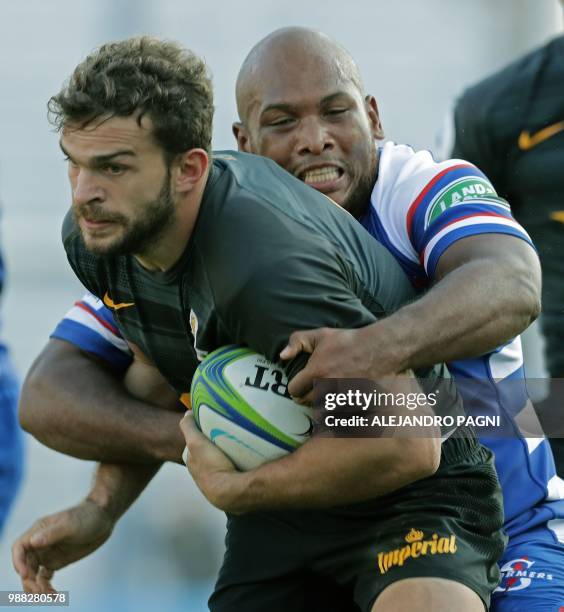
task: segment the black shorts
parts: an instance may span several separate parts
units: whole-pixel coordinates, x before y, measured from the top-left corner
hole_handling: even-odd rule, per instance
[[[385,588],[398,580],[416,577],[438,577],[462,583],[477,593],[487,607],[492,592],[499,580],[498,562],[507,541],[502,531],[503,521],[502,497],[491,453],[472,439],[452,438],[443,443],[441,466],[433,477],[421,480],[391,494],[367,502],[320,511],[268,512],[228,517],[225,558],[209,605],[212,612],[275,612],[324,611],[347,612],[357,610],[369,612],[374,601]]]

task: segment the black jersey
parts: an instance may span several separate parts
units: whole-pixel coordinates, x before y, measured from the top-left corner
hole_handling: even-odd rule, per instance
[[[458,102],[455,111],[455,144],[451,155],[471,161],[487,174],[500,195],[509,200],[516,218],[528,231],[538,250],[543,268],[543,327],[547,341],[547,362],[552,377],[564,376],[564,328],[562,314],[564,310],[564,174],[561,169],[564,149],[564,97],[561,92],[564,79],[564,36],[560,36],[545,46],[530,53],[499,72],[467,90]]]
[[[69,213],[64,225],[63,242],[71,265],[88,290],[116,307],[114,314],[122,336],[152,359],[162,373],[179,392],[187,391],[199,359],[220,346],[233,343],[246,345],[275,361],[293,331],[324,326],[336,328],[358,328],[390,313],[414,297],[414,290],[392,255],[371,237],[352,216],[326,197],[295,178],[270,160],[258,156],[229,152],[215,154],[194,230],[184,252],[173,268],[163,273],[145,270],[133,256],[100,257],[87,252],[78,228]],[[290,377],[305,363],[303,356],[289,365]]]

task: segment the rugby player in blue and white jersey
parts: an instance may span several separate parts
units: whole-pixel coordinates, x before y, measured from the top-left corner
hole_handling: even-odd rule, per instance
[[[313,378],[356,377],[376,378],[440,360],[446,360],[465,398],[467,410],[500,415],[508,427],[514,427],[511,417],[531,409],[526,393],[519,333],[538,312],[539,265],[527,233],[513,220],[508,204],[499,198],[488,180],[475,166],[457,159],[436,164],[429,152],[416,152],[406,146],[387,143],[375,152],[375,159],[365,152],[368,141],[382,136],[375,99],[368,95],[359,108],[360,77],[352,59],[345,51],[321,35],[300,29],[280,30],[259,43],[246,59],[238,80],[238,105],[241,122],[233,126],[241,149],[271,157],[288,170],[345,206],[367,230],[391,251],[416,286],[432,288],[424,297],[369,327],[361,330],[322,330],[295,333],[282,357],[288,358],[300,350],[314,351],[305,369],[290,382],[290,391],[297,397],[309,396]],[[511,540],[501,563],[503,579],[492,601],[492,610],[557,610],[564,601],[564,485],[557,475],[547,439],[522,437],[515,428],[514,435],[483,440],[495,451],[497,469],[504,492],[505,528]]]
[[[523,377],[519,340],[512,340],[538,314],[538,261],[525,232],[515,223],[505,203],[498,199],[486,178],[474,167],[461,161],[436,164],[429,155],[389,143],[377,151],[373,140],[382,136],[375,100],[369,95],[363,102],[362,84],[353,60],[344,50],[323,36],[300,28],[276,32],[256,46],[245,62],[238,83],[238,100],[241,122],[233,126],[241,150],[267,155],[316,189],[326,193],[360,219],[367,229],[392,252],[417,286],[434,285],[423,298],[364,330],[302,332],[294,335],[284,357],[299,349],[314,350],[308,366],[292,383],[291,389],[297,397],[308,394],[313,377],[378,377],[445,360],[452,362],[455,375],[495,381]],[[127,396],[112,377],[70,346],[69,342],[112,363],[120,350],[117,339],[100,342],[96,334],[110,332],[112,314],[88,297],[61,322],[25,384],[22,422],[43,441],[65,452],[86,458],[120,461],[179,460],[184,441],[171,427],[168,445],[163,444],[165,423],[155,433],[150,407]],[[506,526],[512,539],[502,567],[516,567],[524,556],[533,563],[521,577],[503,582],[493,609],[504,612],[511,609],[544,610],[561,596],[564,565],[558,538],[558,522],[564,511],[548,445],[542,440],[493,440],[506,504]],[[73,406],[67,383],[62,406],[52,401],[38,405],[38,391],[49,387],[57,397],[57,383],[65,376],[66,364],[82,364],[75,381],[77,406]],[[110,386],[104,404],[91,411],[96,401],[77,381],[91,372],[98,391],[105,376]],[[68,418],[64,433],[35,426],[63,409]],[[95,421],[109,433],[102,443],[88,438],[88,425]],[[135,402],[141,413],[132,425],[125,424],[123,414],[133,414]],[[401,592],[393,592],[393,605],[401,607]],[[146,417],[147,426],[141,442],[137,437]],[[92,311],[87,318],[76,310]],[[519,411],[527,398],[519,397]]]

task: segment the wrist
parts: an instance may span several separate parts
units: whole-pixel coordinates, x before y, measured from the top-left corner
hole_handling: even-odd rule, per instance
[[[308,483],[304,483],[302,474],[310,467],[309,454],[303,455],[304,448],[313,444],[315,440],[310,440],[294,452],[273,461],[268,462],[255,469],[245,472],[237,472],[237,478],[230,492],[232,505],[236,513],[267,511],[277,509],[301,507],[303,499]]]
[[[130,464],[111,464],[101,463],[98,468],[92,488],[86,499],[94,503],[107,514],[114,523],[124,514],[159,469],[161,464],[138,465]]]
[[[95,486],[90,492],[85,499],[85,503],[91,503],[113,523],[117,522],[123,513],[119,508],[114,495],[107,489],[101,486]]]
[[[381,373],[381,365],[384,360],[388,371],[384,374],[397,374],[413,367],[412,358],[416,352],[414,344],[416,339],[410,323],[409,317],[405,317],[399,312],[375,323],[367,329],[374,334],[374,340],[369,339],[372,350],[372,368],[379,377]]]
[[[162,417],[162,426],[160,429],[160,435],[158,440],[152,440],[146,450],[151,453],[151,457],[157,462],[171,462],[183,465],[182,454],[186,445],[184,437],[178,425],[180,419],[183,414],[175,412],[163,412]]]
[[[259,510],[257,506],[256,501],[253,497],[253,490],[252,483],[253,475],[256,470],[248,472],[230,472],[223,477],[218,479],[218,500],[217,507],[233,514],[242,514],[247,512]]]

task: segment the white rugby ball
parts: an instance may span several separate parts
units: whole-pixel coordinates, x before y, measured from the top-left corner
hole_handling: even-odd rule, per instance
[[[313,411],[308,407],[299,405],[292,400],[287,391],[288,380],[282,368],[269,361],[263,356],[245,347],[230,345],[216,350],[206,357],[196,370],[191,384],[191,402],[195,420],[201,431],[229,457],[240,470],[245,471],[255,468],[264,463],[281,457],[295,450],[311,436],[313,431]]]

